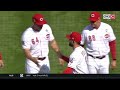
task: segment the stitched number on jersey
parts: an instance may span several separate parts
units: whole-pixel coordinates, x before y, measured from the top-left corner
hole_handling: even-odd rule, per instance
[[[91,35],[93,36],[88,36],[90,42],[91,41],[95,41],[96,39],[95,40],[95,35]]]
[[[37,37],[36,38],[36,42],[40,43],[39,42],[39,41]]]
[[[36,36],[36,40],[32,39],[31,42],[32,40],[32,44],[36,44],[34,43],[37,42],[39,43],[39,41],[37,37]]]

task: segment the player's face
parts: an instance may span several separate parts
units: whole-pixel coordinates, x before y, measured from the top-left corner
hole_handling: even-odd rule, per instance
[[[40,31],[41,30],[43,25],[40,25],[34,24],[34,27],[36,31]]]
[[[100,25],[100,20],[96,21],[90,21],[92,27],[98,29]]]
[[[96,28],[97,22],[98,21],[90,21],[92,27],[95,28]]]

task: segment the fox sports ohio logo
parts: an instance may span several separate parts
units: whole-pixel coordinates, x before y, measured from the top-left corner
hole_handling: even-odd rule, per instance
[[[103,19],[107,19],[114,20],[116,18],[115,15],[116,14],[103,14]]]

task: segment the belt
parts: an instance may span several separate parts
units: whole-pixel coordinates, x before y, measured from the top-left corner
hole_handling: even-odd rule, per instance
[[[88,56],[90,56],[94,58],[102,59],[106,57],[105,55],[101,56],[95,56],[88,54]]]
[[[42,60],[41,61],[47,58],[45,57],[41,57],[43,58],[38,58],[38,60]]]

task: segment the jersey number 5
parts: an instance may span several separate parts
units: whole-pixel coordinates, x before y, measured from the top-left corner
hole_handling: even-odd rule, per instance
[[[39,43],[39,41],[37,37],[36,36],[36,40],[32,39],[31,42],[32,40],[32,44],[36,44],[34,43],[37,42]]]

